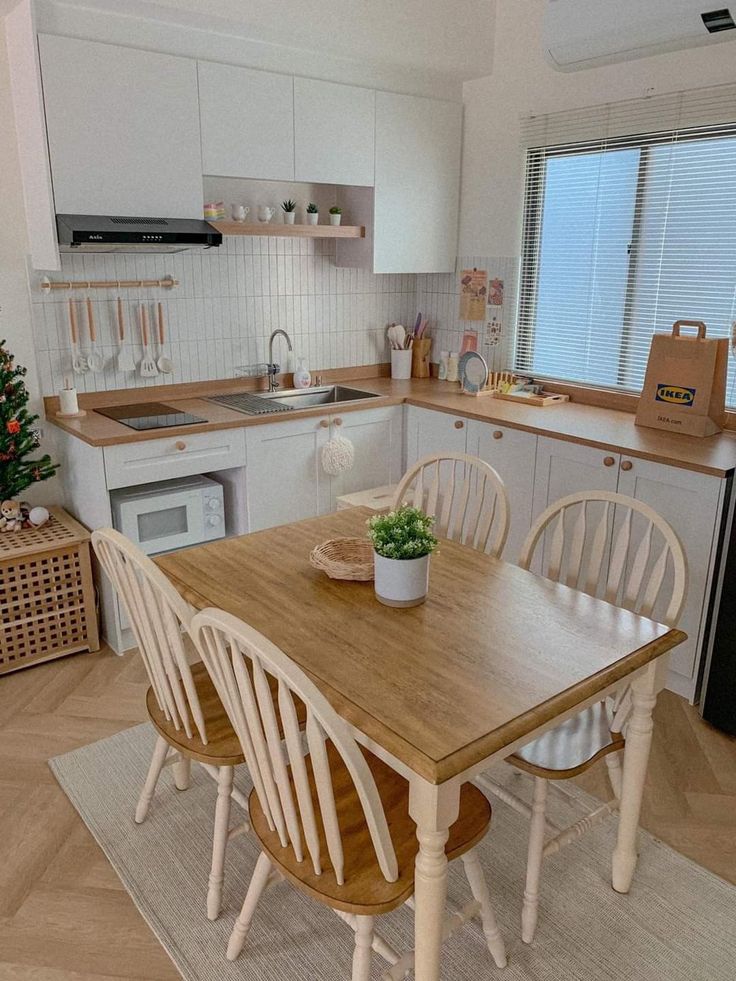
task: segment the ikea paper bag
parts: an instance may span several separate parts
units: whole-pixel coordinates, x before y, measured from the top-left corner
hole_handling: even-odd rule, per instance
[[[657,334],[653,337],[645,379],[636,415],[636,424],[701,437],[712,435],[720,431],[725,423],[725,399],[728,346],[727,338],[706,339],[706,326],[702,321],[683,321],[674,323],[671,335]],[[685,336],[680,333],[683,326],[697,328],[697,336]]]

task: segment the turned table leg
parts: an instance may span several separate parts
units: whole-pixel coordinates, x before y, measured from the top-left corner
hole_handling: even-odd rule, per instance
[[[433,786],[417,776],[411,780],[409,812],[416,824],[419,844],[415,867],[415,981],[440,981],[440,963],[447,885],[447,861],[445,849],[449,828],[458,817],[460,785],[455,781]]]
[[[659,665],[651,664],[647,671],[632,681],[632,711],[627,725],[619,813],[618,837],[612,860],[612,885],[617,892],[628,893],[637,863],[637,833],[653,730],[652,714],[661,685],[657,681],[663,670]]]

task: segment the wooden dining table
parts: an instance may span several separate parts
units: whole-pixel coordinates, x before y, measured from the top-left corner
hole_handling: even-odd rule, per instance
[[[341,716],[352,726],[357,740],[410,781],[410,814],[416,823],[419,846],[415,871],[415,976],[418,981],[439,981],[447,883],[447,832],[458,816],[460,787],[499,760],[582,709],[629,683],[633,707],[627,731],[617,842],[612,858],[612,885],[620,893],[629,891],[637,860],[637,829],[653,727],[652,710],[665,680],[667,653],[687,638],[685,634],[456,543],[444,540],[431,560],[429,596],[423,605],[408,609],[390,608],[376,601],[372,583],[332,580],[309,564],[312,547],[332,537],[365,535],[368,509],[356,508],[160,556],[155,561],[195,608],[218,607],[240,617],[275,643],[309,675]]]

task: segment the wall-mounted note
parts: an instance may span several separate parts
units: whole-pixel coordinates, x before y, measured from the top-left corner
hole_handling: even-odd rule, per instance
[[[488,280],[486,270],[473,269],[467,270],[462,270],[460,276],[460,305],[459,320],[480,321],[485,320]]]
[[[489,306],[503,306],[504,300],[504,280],[497,278],[490,281],[488,288],[488,299],[487,301]]]

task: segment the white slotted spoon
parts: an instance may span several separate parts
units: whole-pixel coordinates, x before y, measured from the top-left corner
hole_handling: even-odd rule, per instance
[[[75,373],[84,374],[89,370],[87,358],[79,352],[77,316],[75,301],[69,298],[68,305],[70,334],[72,361],[72,368]]]
[[[141,329],[143,349],[143,355],[139,365],[139,375],[144,378],[156,376],[159,372],[155,361],[151,355],[149,345],[149,329],[148,312],[144,303],[140,307]]]
[[[119,296],[117,299],[117,317],[119,340],[119,348],[117,358],[117,369],[121,372],[130,372],[135,371],[135,363],[129,347],[126,343],[125,330],[125,325],[122,300]]]

